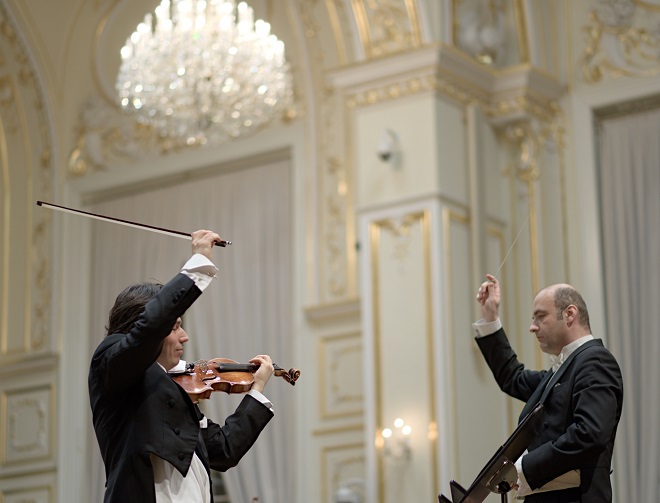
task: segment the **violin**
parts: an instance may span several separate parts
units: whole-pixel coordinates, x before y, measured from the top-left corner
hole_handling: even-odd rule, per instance
[[[244,393],[250,390],[254,382],[253,373],[261,366],[257,364],[242,364],[230,359],[222,358],[215,358],[210,360],[201,360],[187,364],[185,370],[176,372],[169,372],[172,379],[184,389],[194,403],[198,403],[201,399],[209,399],[213,391],[223,391],[229,394],[237,394]],[[292,368],[287,371],[273,363],[275,376],[280,377],[293,386],[296,382],[300,375],[300,370]]]

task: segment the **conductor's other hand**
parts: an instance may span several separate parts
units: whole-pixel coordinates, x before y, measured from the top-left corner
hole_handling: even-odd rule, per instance
[[[220,236],[215,232],[207,230],[199,230],[192,233],[192,250],[193,254],[197,253],[206,256],[210,261],[211,259],[212,251],[215,243],[221,241]]]
[[[256,391],[263,393],[266,384],[275,371],[270,356],[266,355],[259,355],[249,360],[249,363],[261,365],[253,375],[254,381],[252,388]]]
[[[496,321],[499,317],[498,310],[500,302],[500,288],[498,280],[493,276],[488,273],[486,276],[487,280],[483,283],[481,285],[477,293],[476,300],[480,303],[482,318],[487,322]]]

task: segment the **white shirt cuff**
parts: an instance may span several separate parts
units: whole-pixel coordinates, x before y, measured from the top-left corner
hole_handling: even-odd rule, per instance
[[[522,462],[523,458],[528,451],[526,450],[521,457],[517,460],[515,464],[518,474],[518,486],[516,499],[520,500],[531,494],[536,494],[549,491],[558,491],[571,488],[579,487],[581,481],[579,469],[575,470],[571,470],[557,477],[536,490],[532,490],[525,478],[522,466]]]
[[[527,454],[527,450],[523,454],[515,463],[518,475],[518,479],[517,483],[518,485],[517,496],[523,496],[528,495],[533,491],[527,482],[523,470],[522,465],[522,461],[525,454]]]
[[[184,265],[181,271],[181,273],[191,278],[195,283],[198,288],[202,291],[206,288],[217,275],[218,269],[206,256],[199,254],[194,254]]]
[[[493,334],[502,328],[502,324],[500,318],[498,318],[491,322],[484,321],[483,319],[477,321],[472,324],[473,328],[477,333],[477,337],[481,337]]]
[[[271,410],[271,412],[275,412],[272,404],[267,397],[266,397],[261,393],[258,391],[251,389],[247,393],[254,398],[259,401]]]

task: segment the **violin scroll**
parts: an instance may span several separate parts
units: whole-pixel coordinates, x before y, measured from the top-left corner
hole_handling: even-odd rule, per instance
[[[274,364],[274,368],[275,370],[274,375],[278,377],[282,377],[285,381],[294,386],[301,373],[299,369],[292,368],[287,371]]]

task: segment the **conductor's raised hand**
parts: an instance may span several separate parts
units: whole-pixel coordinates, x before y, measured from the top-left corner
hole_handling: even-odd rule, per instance
[[[222,240],[218,234],[209,230],[199,230],[192,233],[192,250],[193,254],[197,253],[206,256],[210,261],[213,248],[216,242],[221,242]]]
[[[258,355],[248,361],[253,364],[259,364],[260,366],[253,375],[254,381],[252,388],[256,391],[262,393],[268,381],[274,372],[274,367],[270,356],[266,355]]]
[[[499,317],[498,311],[500,303],[500,286],[498,280],[493,276],[487,273],[486,277],[486,281],[482,283],[477,293],[476,299],[480,304],[482,317],[484,321],[489,322],[497,320]]]

